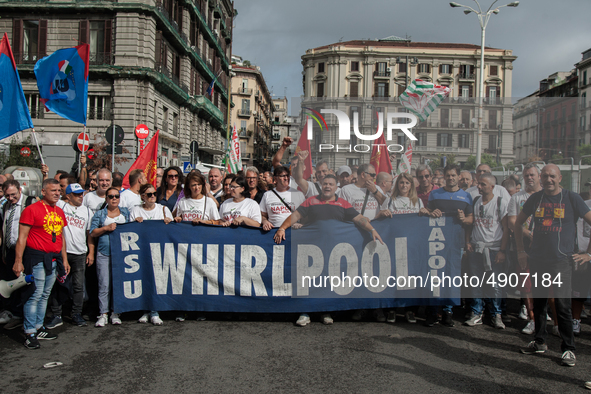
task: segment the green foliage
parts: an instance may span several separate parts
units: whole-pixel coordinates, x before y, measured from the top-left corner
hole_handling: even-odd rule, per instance
[[[0,167],[5,169],[11,166],[23,166],[36,168],[40,168],[41,165],[37,149],[34,143],[31,142],[31,138],[27,137],[24,141],[17,141],[14,137],[10,144],[8,154],[4,152],[0,153]],[[23,147],[27,147],[31,150],[31,154],[28,156],[21,156],[21,150]]]
[[[496,159],[495,157],[489,154],[485,153],[484,152],[481,156],[481,163],[486,164],[493,168],[497,166]],[[465,170],[474,170],[476,167],[476,157],[472,155],[467,158],[464,167]]]
[[[454,164],[456,163],[455,159],[457,155],[449,154],[439,154],[436,159],[432,159],[429,163],[430,168],[431,167],[432,171],[434,171],[439,168],[444,168],[443,161],[444,163],[443,158],[445,155],[446,159],[446,164]]]
[[[591,155],[591,144],[586,144],[579,146],[577,149],[577,153],[579,157],[584,156]],[[589,165],[591,165],[591,157],[587,157],[587,158],[582,159],[582,164]]]

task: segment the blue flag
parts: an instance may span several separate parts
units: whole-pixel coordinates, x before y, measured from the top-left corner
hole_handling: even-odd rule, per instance
[[[211,97],[213,98],[213,94],[216,78],[217,80],[217,75],[211,82],[207,90],[207,94]]]
[[[11,48],[5,32],[0,44],[0,74],[2,77],[0,80],[0,126],[0,140],[26,129],[33,128],[32,120],[29,112]]]
[[[83,44],[73,48],[60,49],[49,56],[45,57],[37,62],[34,68],[41,100],[45,104],[46,108],[67,119],[86,125],[89,65],[89,44]]]

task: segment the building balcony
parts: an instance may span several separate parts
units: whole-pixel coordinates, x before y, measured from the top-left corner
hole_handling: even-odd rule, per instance
[[[237,89],[237,94],[242,95],[251,96],[253,91],[253,89],[251,88],[241,88]]]
[[[376,78],[388,78],[391,76],[391,72],[389,71],[374,71],[373,73],[373,77]]]
[[[471,81],[475,80],[475,76],[476,77],[474,73],[459,73],[458,76],[459,79],[462,80],[466,80]]]
[[[240,117],[247,117],[247,118],[251,116],[252,112],[251,110],[247,109],[239,109],[237,115]]]

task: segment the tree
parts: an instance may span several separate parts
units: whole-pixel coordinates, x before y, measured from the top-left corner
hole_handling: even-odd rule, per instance
[[[496,159],[495,157],[489,154],[485,153],[484,152],[481,156],[481,162],[482,164],[486,164],[493,168],[497,166]],[[476,157],[472,155],[467,158],[464,167],[465,170],[474,170],[476,167]]]
[[[591,144],[586,144],[579,146],[577,149],[577,153],[579,157],[584,156],[591,155]],[[591,157],[587,157],[582,159],[582,164],[586,164],[587,165],[591,164]]]
[[[13,137],[9,147],[8,153],[4,152],[0,153],[0,166],[5,169],[11,166],[18,166],[40,168],[41,163],[37,149],[34,143],[31,142],[30,136],[20,142],[19,142]],[[25,156],[21,155],[21,149],[24,147],[28,147],[31,152],[29,156]]]
[[[96,156],[95,159],[87,161],[87,168],[90,170],[97,170],[103,168],[111,169],[111,152],[107,152],[107,143],[104,139],[100,142],[94,144],[93,148]],[[117,154],[115,156],[115,164],[121,164],[126,162],[130,159],[122,155],[124,154],[130,154],[129,150],[127,150],[125,146],[122,146],[122,154]]]
[[[431,167],[432,171],[434,171],[439,168],[443,168],[444,166],[444,159],[442,158],[446,157],[446,161],[445,159],[446,164],[455,164],[455,161],[456,155],[450,154],[449,155],[439,154],[436,159],[432,159],[429,163],[430,168]]]

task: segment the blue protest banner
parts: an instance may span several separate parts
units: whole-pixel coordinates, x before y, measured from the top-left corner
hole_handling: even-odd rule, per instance
[[[372,222],[384,241],[384,245],[372,241],[371,236],[350,223],[320,221],[312,226],[286,232],[287,241],[277,246],[273,240],[274,230],[266,232],[261,229],[208,226],[194,226],[188,223],[168,224],[153,221],[120,225],[111,235],[111,247],[114,309],[117,313],[138,310],[175,310],[229,312],[292,312],[296,313],[359,309],[369,309],[411,305],[439,305],[459,302],[459,289],[453,286],[441,287],[433,278],[460,276],[461,245],[464,231],[452,218],[431,219],[411,214]]]

